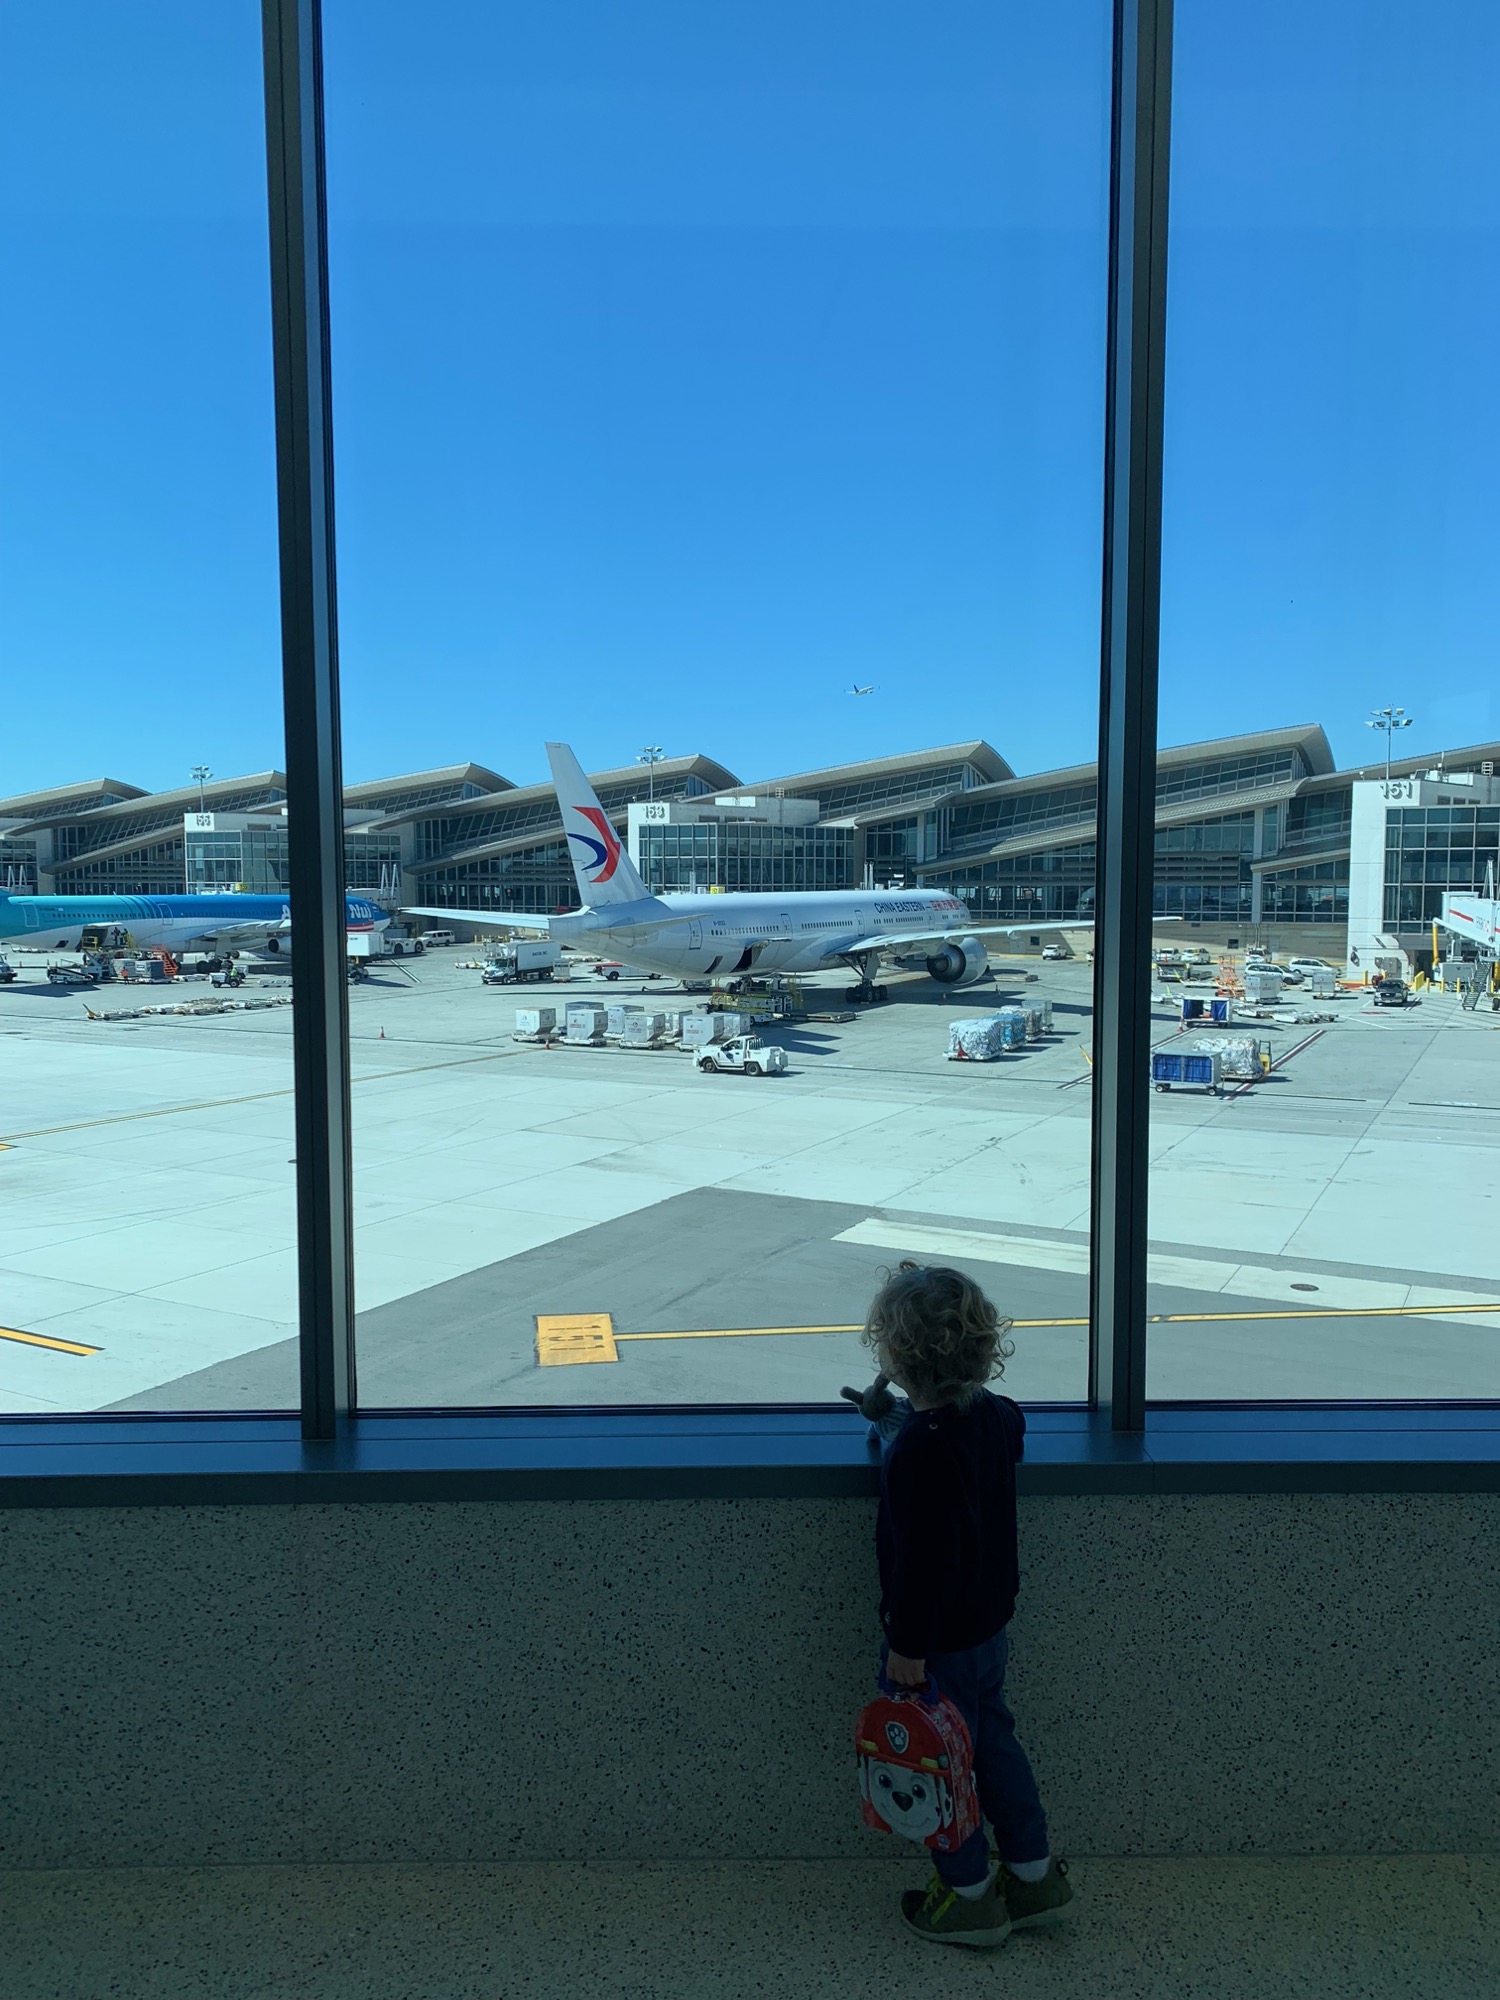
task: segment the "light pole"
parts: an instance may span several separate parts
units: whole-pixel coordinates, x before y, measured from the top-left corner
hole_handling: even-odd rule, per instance
[[[1383,733],[1385,742],[1385,774],[1387,785],[1390,781],[1391,771],[1392,738],[1394,731],[1411,727],[1413,719],[1400,707],[1387,707],[1373,712],[1366,725]]]
[[[654,769],[657,763],[663,760],[665,754],[661,745],[643,746],[638,756],[638,761],[648,766],[648,799],[654,802]]]
[[[193,768],[191,775],[198,782],[200,794],[200,815],[206,811],[204,788],[207,781],[212,778],[213,774],[209,767],[201,764]]]

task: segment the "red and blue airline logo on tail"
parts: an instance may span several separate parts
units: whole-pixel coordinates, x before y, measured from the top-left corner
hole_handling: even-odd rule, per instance
[[[579,832],[569,833],[568,838],[581,844],[591,851],[592,859],[584,865],[591,884],[600,884],[610,881],[615,871],[622,851],[620,842],[604,810],[597,806],[577,806],[572,809],[596,829],[599,838]]]

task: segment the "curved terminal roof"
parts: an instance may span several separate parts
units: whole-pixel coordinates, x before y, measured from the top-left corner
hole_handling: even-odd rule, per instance
[[[798,796],[887,779],[895,779],[924,770],[969,763],[989,781],[1013,777],[1011,767],[986,740],[974,739],[965,742],[860,761],[731,787],[746,794],[771,793]]]
[[[114,779],[102,778],[42,789],[0,800],[0,818],[45,820],[49,817],[96,809],[147,795],[142,788]]]
[[[476,797],[404,809],[388,816],[381,824],[389,826],[420,818],[465,816],[486,811],[518,810],[556,796],[551,779],[524,786],[513,786],[502,780],[500,789]],[[681,757],[661,760],[655,767],[656,783],[689,777],[697,777],[710,791],[739,786],[728,767],[698,752]],[[596,792],[638,782],[644,796],[651,786],[647,767],[639,762],[586,774]]]
[[[382,801],[400,797],[409,792],[429,791],[439,796],[446,788],[454,798],[461,797],[463,786],[472,784],[478,788],[477,797],[515,790],[512,781],[487,767],[465,763],[344,786],[343,796],[346,806],[379,807]]]

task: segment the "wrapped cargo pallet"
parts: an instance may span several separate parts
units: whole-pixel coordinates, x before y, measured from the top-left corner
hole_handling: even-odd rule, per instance
[[[1025,1026],[1025,1036],[1028,1041],[1039,1041],[1043,1032],[1043,1021],[1042,1010],[1039,1005],[1029,1004],[1022,1009]]]
[[[1243,1081],[1260,1078],[1269,1066],[1270,1046],[1268,1042],[1245,1036],[1219,1036],[1197,1040],[1193,1045],[1195,1051],[1218,1058],[1220,1073],[1225,1079]]]
[[[948,1031],[947,1059],[955,1061],[997,1061],[1006,1045],[1002,1026],[996,1016],[950,1021]]]
[[[1018,1006],[1011,1005],[999,1009],[992,1018],[1000,1024],[1004,1048],[1016,1048],[1023,1046],[1026,1039],[1025,1011]]]

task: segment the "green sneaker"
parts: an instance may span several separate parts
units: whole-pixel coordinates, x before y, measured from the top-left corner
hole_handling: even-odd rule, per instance
[[[997,1874],[996,1882],[1004,1901],[1010,1928],[1030,1927],[1053,1921],[1066,1914],[1075,1897],[1075,1892],[1068,1878],[1068,1865],[1065,1859],[1053,1859],[1045,1877],[1034,1883],[1022,1881],[1002,1865]]]
[[[910,1930],[930,1941],[981,1949],[997,1948],[1008,1936],[1011,1926],[1006,1906],[993,1881],[981,1898],[962,1898],[934,1873],[925,1892],[914,1890],[902,1893],[901,1913]]]

